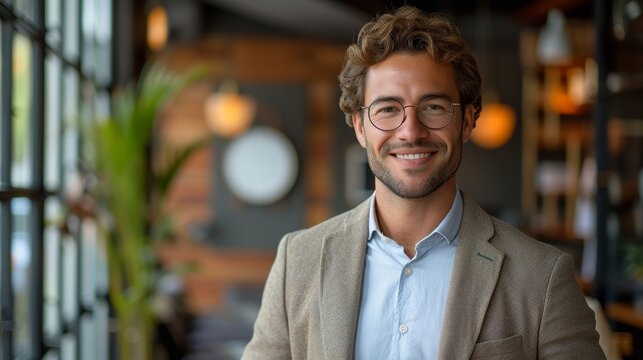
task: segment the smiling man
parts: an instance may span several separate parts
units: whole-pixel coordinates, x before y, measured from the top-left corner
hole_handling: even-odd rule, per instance
[[[376,179],[374,195],[359,206],[312,228],[284,236],[266,286],[252,338],[242,359],[525,359],[605,359],[598,342],[593,315],[575,281],[571,258],[559,250],[530,238],[487,214],[458,188],[455,175],[463,156],[462,145],[468,141],[481,109],[480,78],[477,66],[453,22],[441,15],[427,15],[412,7],[403,7],[392,13],[382,15],[363,26],[356,43],[349,47],[340,79],[342,93],[340,105],[365,152]]]

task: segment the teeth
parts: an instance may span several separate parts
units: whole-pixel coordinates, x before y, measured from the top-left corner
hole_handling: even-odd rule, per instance
[[[431,156],[430,153],[421,153],[417,154],[397,154],[396,157],[402,159],[410,160],[414,160],[424,158],[428,158]]]

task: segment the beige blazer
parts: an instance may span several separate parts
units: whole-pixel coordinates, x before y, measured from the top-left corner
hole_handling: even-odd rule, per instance
[[[469,198],[464,196],[464,211],[443,323],[438,359],[604,359],[595,329],[594,317],[575,281],[572,260],[567,254],[528,237],[514,228],[488,215]],[[324,359],[329,360],[352,359],[353,355],[366,249],[369,205],[367,200],[354,209],[309,229],[286,235],[280,243],[276,258],[266,284],[261,307],[254,329],[254,334],[241,359]]]

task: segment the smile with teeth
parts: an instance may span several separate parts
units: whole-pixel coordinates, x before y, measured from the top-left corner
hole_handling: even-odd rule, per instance
[[[396,154],[395,156],[400,159],[409,160],[415,160],[425,158],[429,158],[431,157],[431,153],[418,153],[414,154]]]

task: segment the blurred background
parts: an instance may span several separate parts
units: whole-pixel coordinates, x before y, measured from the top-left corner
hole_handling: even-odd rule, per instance
[[[484,110],[464,155],[458,177],[460,188],[490,212],[534,237],[569,252],[575,260],[578,281],[596,311],[604,347],[613,359],[643,359],[643,56],[643,0],[468,0],[464,1],[302,0],[0,0],[0,359],[237,359],[250,337],[263,286],[281,236],[296,229],[311,226],[358,204],[372,193],[373,183],[366,159],[338,107],[338,78],[347,45],[354,41],[361,26],[374,15],[404,4],[449,14],[460,27],[479,64],[483,79]]]

